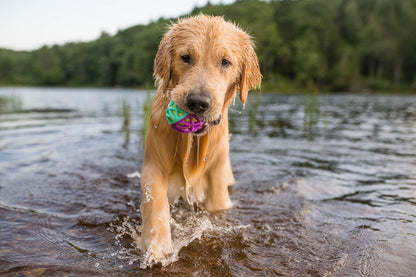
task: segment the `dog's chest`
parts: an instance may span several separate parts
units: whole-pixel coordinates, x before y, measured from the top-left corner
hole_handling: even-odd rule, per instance
[[[202,174],[192,178],[184,176],[183,172],[178,171],[173,174],[169,176],[168,185],[168,198],[170,203],[173,204],[181,197],[184,200],[190,204],[195,203],[203,203],[205,196],[205,188],[207,184],[207,177]]]

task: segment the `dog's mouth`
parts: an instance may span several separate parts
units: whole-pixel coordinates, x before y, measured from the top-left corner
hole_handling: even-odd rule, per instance
[[[193,133],[193,134],[198,135],[203,135],[207,133],[210,127],[214,126],[219,125],[222,119],[222,115],[220,113],[220,116],[215,120],[210,122],[204,121],[204,123],[202,127]]]

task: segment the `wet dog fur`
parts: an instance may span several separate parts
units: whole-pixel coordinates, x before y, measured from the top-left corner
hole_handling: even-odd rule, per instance
[[[173,203],[180,197],[191,203],[200,203],[207,211],[218,211],[228,209],[232,206],[229,196],[228,186],[234,184],[235,180],[231,168],[229,152],[228,110],[238,91],[241,102],[245,104],[249,89],[260,85],[261,75],[257,59],[250,36],[235,25],[226,21],[221,17],[199,16],[182,19],[172,25],[162,39],[155,59],[154,74],[158,86],[158,90],[152,105],[148,133],[147,133],[141,179],[142,200],[141,205],[142,224],[141,245],[143,253],[157,261],[166,257],[172,250],[169,203]],[[166,110],[171,99],[183,110],[195,114],[205,121],[205,125],[198,133],[184,134],[174,131],[169,125],[166,118]],[[196,99],[197,105],[190,105],[190,99]],[[202,100],[203,107],[199,105]]]

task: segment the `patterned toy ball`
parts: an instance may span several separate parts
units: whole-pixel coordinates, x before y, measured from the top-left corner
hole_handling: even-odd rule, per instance
[[[195,115],[187,113],[180,108],[172,101],[171,101],[168,106],[166,113],[166,116],[169,124],[172,128],[178,132],[183,133],[191,133],[196,131],[202,128],[205,122]]]

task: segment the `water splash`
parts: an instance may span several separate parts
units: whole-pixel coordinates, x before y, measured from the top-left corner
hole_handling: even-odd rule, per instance
[[[151,184],[145,184],[144,187],[144,196],[143,203],[141,204],[145,204],[151,201],[153,198],[151,191],[150,185],[153,183],[149,183]]]
[[[111,223],[108,230],[115,233],[115,240],[120,249],[110,254],[110,256],[124,262],[125,266],[139,263],[141,269],[151,268],[156,265],[159,264],[165,267],[179,260],[181,250],[187,247],[196,240],[202,240],[204,236],[211,237],[224,236],[236,232],[241,232],[241,229],[251,228],[251,226],[232,223],[228,223],[213,215],[204,210],[198,208],[186,207],[186,203],[180,202],[172,208],[170,223],[172,238],[172,248],[170,254],[161,260],[156,259],[150,254],[151,250],[144,253],[141,250],[140,236],[142,231],[139,221],[129,217],[121,218],[119,222]]]
[[[116,258],[121,261],[128,261],[127,265],[132,265],[137,262],[140,262],[140,256],[137,254],[140,253],[140,238],[141,228],[138,220],[126,216],[126,217],[117,222],[110,223],[109,231],[115,233],[115,242],[119,249],[120,250],[110,253],[110,257]]]
[[[138,171],[133,171],[135,172],[126,175],[126,177],[130,179],[134,179],[135,178],[140,179],[141,175]]]

